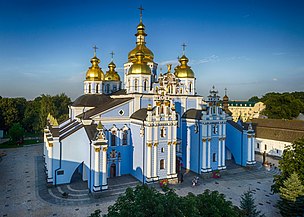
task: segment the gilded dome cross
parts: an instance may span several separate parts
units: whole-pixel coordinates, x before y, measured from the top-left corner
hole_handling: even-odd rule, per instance
[[[93,48],[94,50],[94,56],[96,56],[96,50],[99,49],[95,44]]]
[[[140,11],[140,22],[142,22],[142,17],[143,13],[142,12],[144,9],[141,4],[139,8],[138,8]]]
[[[183,56],[185,53],[185,49],[187,45],[184,43],[180,46],[184,47],[182,48],[183,52]]]
[[[111,61],[113,61],[113,58],[115,53],[113,51],[110,53],[111,57]]]

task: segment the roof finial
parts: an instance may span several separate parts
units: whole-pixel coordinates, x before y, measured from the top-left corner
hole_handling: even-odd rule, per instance
[[[183,47],[182,51],[183,49],[183,56],[185,53],[185,49],[187,45],[184,43],[181,45]]]
[[[143,13],[142,12],[144,9],[141,4],[139,8],[138,8],[140,11],[140,22],[142,22],[142,17]]]
[[[225,95],[227,95],[227,88],[223,89],[225,90]]]
[[[99,49],[95,44],[93,48],[94,50],[94,57],[96,57],[96,50]]]
[[[111,61],[113,61],[113,58],[115,53],[113,51],[109,54],[111,54]]]

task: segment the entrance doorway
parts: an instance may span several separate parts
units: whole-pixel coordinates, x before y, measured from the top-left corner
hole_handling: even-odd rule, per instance
[[[112,163],[110,167],[110,178],[116,177],[116,164],[114,163]]]

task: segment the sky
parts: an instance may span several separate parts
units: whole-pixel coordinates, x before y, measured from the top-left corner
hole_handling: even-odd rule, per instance
[[[136,28],[139,22],[139,5],[143,6],[143,21],[148,35],[146,39],[147,45],[154,53],[154,61],[159,64],[158,73],[160,68],[166,69],[166,63],[172,63],[174,68],[177,63],[177,57],[182,55],[182,43],[188,44],[185,53],[197,79],[197,93],[206,97],[213,84],[219,90],[219,94],[223,97],[225,87],[231,100],[246,100],[255,95],[261,96],[268,92],[281,92],[304,91],[304,1],[256,0],[242,0],[238,1],[224,0],[171,0],[163,1],[125,0],[121,1],[87,0],[0,0],[0,97],[22,97],[33,99],[42,94],[54,95],[64,92],[73,99],[83,94],[83,82],[93,54],[93,45],[98,46],[97,55],[101,61],[100,65],[105,73],[111,58],[110,52],[114,51],[114,61],[122,78],[123,64],[127,62],[128,52],[134,48]]]

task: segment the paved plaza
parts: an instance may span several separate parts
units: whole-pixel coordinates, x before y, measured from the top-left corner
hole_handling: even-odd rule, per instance
[[[4,152],[8,155],[1,158],[0,163],[0,217],[9,216],[64,216],[89,216],[94,210],[99,209],[105,214],[109,205],[113,204],[119,195],[124,192],[127,187],[133,187],[141,183],[130,176],[125,176],[109,179],[109,190],[101,193],[98,197],[92,197],[86,188],[86,183],[77,180],[68,185],[63,185],[55,187],[47,187],[46,185],[43,165],[44,163],[42,156],[43,148],[43,144],[39,144],[20,148],[10,149],[1,149],[0,152]],[[273,175],[280,172],[274,167],[265,169],[259,161],[255,167],[246,168],[239,167],[228,161],[227,164],[227,170],[221,173],[222,177],[218,179],[214,179],[207,176],[201,176],[199,182],[199,186],[191,187],[191,181],[195,175],[192,171],[184,174],[184,183],[173,185],[179,195],[187,195],[189,191],[196,194],[201,193],[206,189],[216,190],[226,195],[227,199],[232,201],[235,205],[239,205],[240,197],[244,191],[251,189],[254,193],[255,199],[258,209],[262,211],[267,216],[279,216],[278,209],[274,207],[279,197],[271,193],[270,186],[272,185]],[[256,159],[260,160],[262,157],[258,155]],[[158,183],[154,186],[159,188]],[[64,192],[67,196],[63,197]]]

